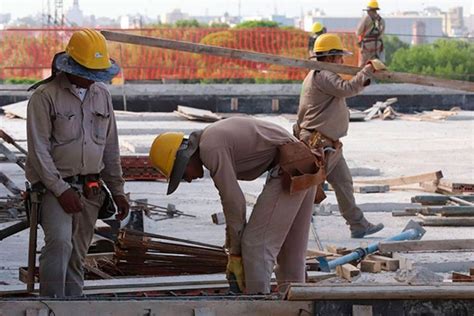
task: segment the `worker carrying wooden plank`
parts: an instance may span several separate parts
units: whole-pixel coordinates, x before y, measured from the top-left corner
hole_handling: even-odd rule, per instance
[[[186,139],[183,133],[163,133],[156,137],[150,149],[150,158],[153,164],[169,181],[168,194],[174,193],[182,179],[188,182],[203,177],[203,166],[208,169],[220,196],[223,209],[226,219],[226,247],[229,252],[227,270],[228,276],[235,275],[240,288],[247,293],[269,293],[271,276],[276,263],[275,273],[279,284],[305,281],[305,260],[311,217],[317,184],[323,181],[324,173],[309,148],[278,125],[249,117],[234,117],[213,123],[201,131],[194,132]],[[252,181],[268,171],[268,175],[262,192],[258,198],[248,223],[246,221],[246,200],[237,180]]]
[[[362,67],[370,60],[376,58],[385,61],[384,48],[382,37],[385,31],[385,20],[378,14],[379,5],[377,0],[370,0],[367,5],[367,9],[363,9],[368,13],[361,20],[358,25],[356,32],[358,39],[358,43],[360,47],[360,51],[359,66]]]
[[[350,227],[352,238],[360,238],[375,233],[384,228],[383,224],[374,225],[368,222],[361,210],[357,207],[353,193],[353,184],[350,172],[342,153],[342,143],[338,140],[347,134],[349,123],[349,112],[345,98],[356,95],[366,86],[370,83],[371,74],[375,68],[381,69],[384,65],[379,61],[368,64],[350,80],[344,80],[336,73],[326,70],[311,70],[303,81],[296,123],[293,128],[295,136],[312,148],[313,153],[321,157],[325,162],[327,180],[334,188],[341,213]],[[319,36],[315,44],[315,51],[318,61],[339,64],[343,64],[343,56],[351,53],[344,49],[340,38],[335,34],[328,33]]]
[[[40,223],[44,231],[45,245],[42,250],[39,260],[40,266],[40,295],[51,297],[81,296],[83,288],[83,262],[93,236],[94,226],[100,210],[108,196],[102,186],[102,180],[109,187],[118,210],[117,218],[121,220],[127,216],[130,207],[125,196],[120,159],[117,128],[110,94],[103,82],[110,81],[121,69],[109,56],[105,39],[97,30],[83,29],[73,33],[64,52],[59,53],[54,56],[52,68],[52,76],[34,85],[35,90],[28,103],[27,128],[28,153],[26,163],[26,177],[33,187],[42,187],[47,190],[42,199]]]

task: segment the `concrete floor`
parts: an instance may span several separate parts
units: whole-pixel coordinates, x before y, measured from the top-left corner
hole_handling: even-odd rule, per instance
[[[360,167],[380,170],[381,174],[377,178],[397,177],[442,170],[445,178],[474,182],[474,112],[462,112],[446,121],[426,122],[404,121],[374,121],[351,123],[348,137],[343,138],[345,157],[351,167]],[[172,196],[166,196],[166,182],[128,182],[125,187],[133,199],[146,198],[152,203],[165,206],[172,202],[180,211],[198,216],[195,218],[182,217],[163,221],[146,220],[145,231],[222,245],[224,241],[224,225],[218,226],[212,223],[210,214],[222,211],[217,192],[210,177],[189,184],[184,182]],[[348,229],[339,213],[335,212],[326,216],[316,216],[315,221],[318,233],[324,246],[331,244],[347,247],[355,247],[387,238],[401,232],[410,217],[392,217],[383,203],[409,203],[412,196],[425,193],[408,188],[381,194],[356,194],[357,203],[379,203],[381,212],[375,208],[365,214],[370,221],[384,223],[386,228],[375,236],[361,240],[351,239]],[[122,153],[127,154],[135,152],[145,154],[156,134],[164,130],[180,130],[187,132],[202,128],[207,124],[183,120],[170,113],[117,113]],[[0,241],[0,291],[7,284],[18,284],[18,267],[26,265],[28,239],[26,231]],[[432,264],[431,269],[436,272],[436,264],[445,264],[439,272],[449,272],[451,262],[474,266],[474,252],[460,253],[411,255],[411,259],[420,263]],[[474,229],[470,227],[427,227],[424,239],[441,239],[474,238]],[[25,120],[11,119],[0,116],[0,127],[18,139],[26,139]],[[22,188],[24,181],[23,171],[15,165],[2,164],[0,168]],[[357,282],[393,282],[394,273],[364,274]],[[241,183],[243,192],[255,196],[259,194],[264,182],[264,176],[254,181]],[[255,116],[261,119],[272,121],[291,131],[291,116]],[[328,192],[328,198],[322,203],[326,206],[337,204],[333,192]],[[252,203],[248,203],[248,214],[252,213]],[[314,242],[311,237],[309,247],[314,248]],[[0,196],[4,196],[6,192],[2,186]],[[7,226],[4,222],[0,228]]]

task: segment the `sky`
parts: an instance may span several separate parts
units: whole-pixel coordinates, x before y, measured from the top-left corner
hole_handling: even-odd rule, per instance
[[[237,16],[239,0],[119,0],[79,0],[79,6],[86,15],[117,17],[121,15],[138,13],[153,17],[177,8],[192,15],[222,15],[225,11]],[[369,0],[337,0],[333,1],[323,0],[240,0],[242,16],[265,15],[276,13],[291,16],[299,16],[302,12],[317,8],[324,10],[327,15],[338,16],[360,16],[368,1]],[[435,6],[445,11],[452,7],[459,6],[464,6],[464,14],[474,13],[474,0],[379,0],[382,14],[399,11],[420,11],[427,6]],[[0,13],[11,13],[14,18],[40,13],[46,6],[47,0],[0,0]],[[72,6],[74,0],[63,0],[65,10]],[[55,2],[50,0],[51,4]]]

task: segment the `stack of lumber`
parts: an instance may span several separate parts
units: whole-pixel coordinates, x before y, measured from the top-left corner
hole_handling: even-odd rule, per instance
[[[422,207],[412,208],[408,208],[403,211],[398,211],[392,212],[392,216],[418,216],[421,220],[421,224],[425,226],[474,226],[474,195],[457,195],[453,196],[441,195],[421,195],[419,196],[415,196],[411,199],[413,203],[421,203]]]
[[[110,272],[122,275],[160,275],[205,274],[224,272],[226,270],[227,256],[222,247],[177,238],[146,233],[130,230],[122,230],[119,234],[115,254],[115,267],[108,266],[101,269],[113,268],[117,271]]]
[[[367,256],[359,262],[353,262],[341,265],[336,267],[336,275],[351,282],[356,280],[361,276],[361,272],[376,273],[383,271],[397,271],[400,266],[399,260],[394,258],[389,257],[385,254],[375,253]],[[312,250],[307,250],[307,262],[313,258],[324,257],[329,261],[345,255],[355,250],[351,249],[348,249],[344,247],[338,247],[330,245],[326,247],[326,251]]]
[[[357,193],[383,193],[397,188],[402,187],[409,185],[417,185],[421,189],[423,184],[428,182],[431,183],[439,183],[441,178],[444,178],[441,170],[437,171],[414,175],[398,177],[399,178],[364,180],[354,180],[354,191]]]

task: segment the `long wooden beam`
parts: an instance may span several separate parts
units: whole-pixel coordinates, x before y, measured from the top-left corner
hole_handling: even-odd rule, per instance
[[[101,31],[107,40],[124,43],[163,48],[193,53],[218,56],[224,57],[264,63],[275,64],[292,67],[321,70],[327,70],[339,73],[354,75],[361,69],[358,67],[293,58],[275,55],[241,50],[201,44],[183,41],[179,41],[160,38],[109,31]],[[474,92],[474,82],[443,79],[434,77],[405,73],[385,71],[380,71],[373,74],[376,79],[383,80],[432,86],[443,87],[453,89]]]
[[[453,239],[451,240],[439,240],[399,241],[393,241],[383,242],[379,243],[379,250],[382,252],[400,252],[423,251],[440,251],[463,250],[474,250],[474,239]]]

